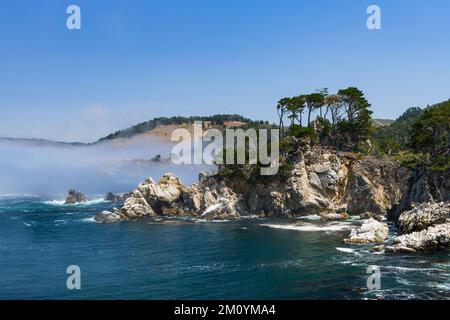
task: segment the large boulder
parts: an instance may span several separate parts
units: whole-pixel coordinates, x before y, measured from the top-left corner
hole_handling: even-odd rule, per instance
[[[81,192],[75,189],[71,189],[70,191],[69,189],[68,195],[65,201],[65,204],[74,204],[87,202],[87,197]]]
[[[398,223],[399,231],[400,235],[394,239],[391,246],[386,247],[386,252],[392,253],[403,252],[409,253],[414,252],[429,251],[450,248],[450,202],[442,202],[438,203],[426,203],[419,205],[413,209],[402,213],[399,218]]]
[[[446,249],[450,248],[450,222],[429,227],[419,232],[414,232],[407,234],[405,234],[395,238],[391,246],[386,247],[386,253],[411,253],[427,251],[433,251],[441,249]]]
[[[137,195],[146,201],[146,205],[150,205],[157,213],[161,213],[163,207],[170,207],[172,203],[180,198],[182,191],[183,186],[180,181],[178,177],[171,173],[168,173],[163,175],[159,182],[156,184],[152,178],[148,178],[142,183],[138,187],[136,191],[138,191]]]
[[[450,202],[447,203],[441,202],[439,203],[424,203],[419,205],[413,209],[409,211],[403,212],[400,216],[398,222],[398,226],[400,234],[404,234],[411,233],[417,231],[421,231],[429,227],[444,223],[450,218]]]
[[[382,223],[374,219],[369,219],[364,221],[361,227],[352,229],[350,234],[348,238],[344,240],[345,243],[354,244],[381,243],[384,242],[388,237],[389,230],[386,223]]]

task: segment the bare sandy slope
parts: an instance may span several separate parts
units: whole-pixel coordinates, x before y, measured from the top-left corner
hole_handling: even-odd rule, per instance
[[[150,140],[156,141],[164,143],[171,142],[171,137],[174,130],[179,129],[184,129],[188,130],[192,137],[194,136],[193,132],[194,130],[193,123],[184,123],[179,125],[176,124],[159,126],[154,129],[141,134],[139,134],[129,138],[118,138],[111,141],[114,144],[124,144],[131,143],[135,141]],[[235,128],[241,126],[245,124],[244,122],[234,121],[225,122],[223,126],[219,125],[212,125],[207,122],[203,122],[203,129],[214,128],[220,129],[227,128]]]

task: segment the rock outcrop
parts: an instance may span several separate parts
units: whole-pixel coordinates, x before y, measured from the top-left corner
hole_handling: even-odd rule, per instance
[[[157,184],[150,177],[141,183],[131,196],[127,198],[122,208],[118,209],[114,208],[112,212],[104,212],[97,214],[95,220],[105,223],[136,219],[142,217],[163,216],[190,216],[199,217],[210,220],[217,219],[233,219],[239,216],[245,212],[241,198],[235,193],[212,177],[202,173],[199,182],[189,187],[183,185],[175,175],[168,173],[163,176]]]
[[[436,225],[445,223],[446,221],[450,219],[450,202],[446,203],[442,202],[440,203],[424,203],[419,205],[413,209],[405,212],[400,215],[398,223],[398,226],[400,234],[404,234],[411,233],[417,231],[421,231],[431,226],[436,226]]]
[[[286,217],[303,216],[317,214],[325,220],[347,219],[349,215],[357,215],[369,212],[382,217],[401,200],[402,194],[401,180],[395,175],[399,167],[395,162],[368,157],[363,160],[355,158],[352,154],[339,153],[320,147],[311,148],[307,146],[293,155],[295,163],[291,169],[273,176],[243,177],[238,174],[226,175],[220,172],[216,175],[201,174],[198,183],[191,186],[184,186],[174,174],[165,174],[157,184],[150,177],[140,185],[125,202],[122,208],[113,210],[114,215],[99,215],[97,220],[107,222],[134,219],[144,216],[191,216],[208,219],[233,219],[243,215],[250,215]]]
[[[382,223],[374,219],[370,219],[363,221],[362,227],[352,229],[349,238],[345,239],[344,242],[350,244],[358,244],[377,243],[381,243],[385,241],[388,237],[389,230],[386,223]]]
[[[440,249],[450,248],[450,202],[442,203],[425,203],[420,205],[409,211],[403,212],[400,216],[398,222],[399,231],[400,235],[393,240],[392,245],[386,247],[386,252],[393,253],[401,252],[408,253],[426,251],[432,251]]]
[[[395,175],[400,166],[392,161],[382,160],[369,157],[363,160],[356,159],[350,154],[338,153],[322,148],[317,148],[300,152],[291,171],[272,177],[261,177],[257,179],[245,181],[241,179],[236,183],[236,179],[228,179],[228,185],[242,195],[250,214],[258,214],[262,212],[267,216],[291,217],[316,214],[323,216],[324,220],[346,218],[345,214],[356,215],[370,212],[376,215],[385,216],[394,206],[398,204],[402,196],[402,181]]]
[[[114,202],[124,202],[127,198],[131,196],[131,193],[119,194],[115,194],[111,192],[108,192],[105,197],[104,200]]]
[[[87,197],[81,192],[77,190],[73,189],[71,189],[70,191],[69,189],[68,195],[65,201],[65,204],[74,204],[87,202]]]
[[[427,251],[431,251],[450,248],[450,222],[445,223],[433,226],[419,232],[415,232],[399,236],[394,239],[391,246],[386,247],[386,253],[411,253]]]
[[[390,220],[397,222],[401,214],[406,211],[409,210],[422,203],[445,202],[450,202],[450,169],[435,171],[427,167],[419,167],[403,178],[404,182],[402,184],[403,188],[402,197],[399,203],[389,215]]]

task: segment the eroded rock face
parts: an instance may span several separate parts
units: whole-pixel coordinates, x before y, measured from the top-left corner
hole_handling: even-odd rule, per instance
[[[411,210],[403,212],[400,216],[398,221],[399,233],[402,234],[394,239],[391,246],[386,247],[386,252],[393,253],[402,252],[406,253],[436,250],[450,248],[450,202],[442,202],[440,203],[425,203],[418,206]]]
[[[382,223],[374,219],[370,219],[363,221],[361,227],[353,229],[352,230],[348,238],[343,241],[346,243],[358,244],[377,243],[381,243],[385,241],[388,237],[389,230],[386,223]]]
[[[75,204],[80,203],[87,202],[87,197],[81,192],[77,190],[73,189],[72,188],[69,192],[65,202],[65,204]]]
[[[431,251],[450,248],[450,222],[446,223],[429,227],[419,232],[414,232],[402,235],[394,239],[391,246],[386,247],[386,253],[411,253],[427,251]]]
[[[398,168],[397,164],[389,161],[370,158],[363,161],[352,158],[344,154],[340,155],[317,147],[300,155],[298,162],[294,165],[294,169],[283,177],[277,177],[267,181],[250,184],[241,183],[240,189],[248,206],[250,213],[257,214],[261,211],[266,212],[266,217],[271,215],[289,217],[316,214],[333,218],[332,214],[342,214],[357,215],[369,212],[378,216],[385,216],[388,211],[399,202],[402,195],[401,182],[397,179],[396,172]],[[238,189],[231,186],[233,190]]]
[[[402,193],[402,197],[400,203],[390,215],[390,219],[396,222],[398,222],[400,215],[404,212],[413,208],[421,203],[450,202],[450,169],[442,171],[434,171],[426,167],[416,168],[410,175],[403,175],[403,183],[404,189]],[[402,172],[399,172],[398,176],[402,177]]]
[[[240,216],[244,212],[245,208],[238,195],[212,178],[202,173],[201,181],[189,187],[184,186],[175,175],[168,173],[163,176],[157,184],[150,177],[139,185],[127,199],[124,204],[120,209],[113,209],[113,212],[104,212],[97,214],[95,220],[108,223],[120,221],[137,219],[143,217],[164,216],[191,216],[202,217],[206,219],[233,219]]]
[[[188,187],[183,185],[174,174],[165,174],[157,184],[150,177],[141,184],[125,202],[123,207],[114,212],[124,220],[156,215],[167,216],[175,215],[201,217],[206,212],[206,219],[229,219],[249,214],[263,216],[292,217],[318,214],[326,220],[346,219],[349,215],[357,215],[369,212],[382,216],[401,199],[401,189],[395,175],[395,170],[399,167],[393,162],[368,159],[363,161],[325,149],[318,147],[303,152],[299,150],[296,154],[296,162],[291,171],[282,174],[254,179],[244,179],[239,176],[227,176],[200,174],[198,183]]]
[[[444,223],[450,219],[450,203],[439,202],[441,203],[424,203],[419,205],[413,209],[405,212],[400,215],[398,223],[399,233],[404,234],[411,233],[417,231],[421,231],[429,227]]]

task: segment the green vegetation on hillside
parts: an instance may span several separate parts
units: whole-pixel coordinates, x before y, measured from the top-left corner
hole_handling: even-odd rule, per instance
[[[420,108],[410,108],[390,126],[377,128],[374,134],[373,139],[375,146],[375,152],[379,154],[395,155],[398,160],[404,165],[413,169],[418,167],[425,166],[435,170],[446,170],[450,169],[450,99],[449,101],[430,106],[423,110]]]
[[[434,170],[446,170],[450,169],[450,100],[448,101],[426,109],[423,113],[413,125],[411,132],[411,141],[410,146],[413,151],[420,153],[425,164],[429,164]]]
[[[410,108],[406,111],[393,123],[388,126],[379,127],[374,130],[373,140],[376,150],[381,154],[396,154],[401,151],[407,150],[410,144],[410,132],[413,125],[424,111],[420,108],[416,107],[417,108]]]

